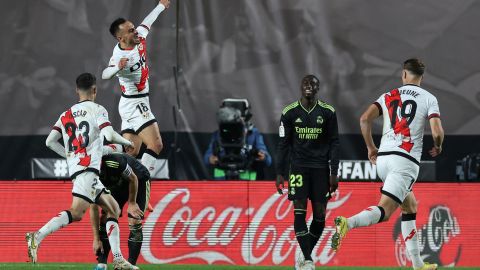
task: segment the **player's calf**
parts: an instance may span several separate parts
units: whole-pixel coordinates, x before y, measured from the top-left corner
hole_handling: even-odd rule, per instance
[[[139,256],[141,249],[141,248],[143,241],[143,236],[142,225],[140,222],[139,224],[135,224],[129,225],[130,232],[128,240],[129,253],[129,257],[128,260],[131,264],[135,265]]]

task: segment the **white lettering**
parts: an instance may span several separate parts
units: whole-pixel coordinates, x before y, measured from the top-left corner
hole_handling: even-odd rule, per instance
[[[376,166],[367,161],[368,162],[365,162],[364,178],[367,179],[371,180],[375,180],[377,178],[376,171]]]
[[[215,245],[218,243],[221,245],[227,245],[239,234],[241,227],[239,227],[232,233],[233,229],[239,218],[242,211],[242,209],[240,208],[229,207],[223,211],[213,224],[207,234],[208,245]],[[219,230],[222,227],[224,222],[231,214],[231,216],[228,220],[223,232],[218,236]]]
[[[233,241],[239,241],[241,236],[241,257],[243,261],[253,265],[261,263],[270,256],[274,265],[282,264],[294,252],[298,254],[300,250],[295,236],[292,219],[292,203],[284,196],[274,193],[263,202],[257,209],[252,207],[225,207],[223,211],[212,206],[205,206],[199,210],[194,210],[189,204],[191,196],[189,189],[179,188],[165,195],[155,206],[154,211],[150,214],[145,222],[153,226],[144,226],[144,240],[141,252],[145,260],[150,263],[160,264],[171,263],[191,259],[202,260],[209,264],[219,263],[236,264],[229,256],[229,252],[220,252],[206,249],[210,247],[228,246]],[[154,236],[154,228],[161,226],[160,217],[168,222],[160,233],[163,238],[161,243],[166,246],[171,246],[179,242],[193,248],[203,250],[189,252],[164,258],[160,257],[164,253],[152,254],[152,239],[159,239]],[[312,255],[315,261],[325,264],[332,260],[334,255],[328,241],[336,228],[327,225]],[[352,193],[342,196],[339,190],[335,195],[335,200],[327,205],[327,219],[333,210],[347,202]],[[250,220],[247,227],[242,227],[239,221],[246,216]],[[275,222],[266,224],[263,219],[274,216]],[[281,226],[287,222],[290,226]],[[199,231],[204,232],[204,235],[199,235]]]
[[[354,165],[352,172],[351,179],[364,179],[364,177],[361,164],[360,162],[355,162]]]
[[[202,222],[205,216],[206,217],[208,221],[212,221],[214,219],[215,215],[215,209],[212,207],[206,207],[205,209],[201,210],[199,214],[193,219],[190,221],[189,226],[189,230],[187,234],[188,243],[192,246],[197,246],[201,244],[206,238],[207,237],[203,237],[199,239],[196,238],[196,236],[199,226]]]
[[[220,252],[212,251],[206,251],[194,252],[180,256],[166,259],[162,259],[155,257],[152,252],[151,247],[151,241],[153,237],[153,231],[156,226],[145,226],[143,230],[144,236],[143,246],[141,250],[141,254],[147,262],[154,264],[162,264],[171,263],[188,259],[199,259],[203,260],[209,264],[213,264],[215,262],[222,262],[232,264],[234,264],[233,260]],[[156,224],[159,218],[177,196],[184,194],[181,200],[181,204],[186,204],[190,197],[190,190],[181,188],[172,191],[156,204],[154,211],[148,216],[145,222],[147,224]]]
[[[346,162],[346,161],[342,163],[342,178],[344,179],[348,179],[348,176],[351,172],[352,162]]]
[[[250,226],[248,226],[242,241],[242,257],[244,261],[248,261],[252,264],[257,264],[265,259],[266,257],[271,251],[273,247],[273,243],[276,238],[276,230],[273,225],[269,225],[260,233],[260,237],[258,239],[255,237],[257,232],[264,217],[270,208],[274,203],[281,195],[277,194],[273,194],[257,211],[251,221]],[[253,248],[257,249],[262,246],[266,237],[271,233],[272,241],[266,250],[258,257],[254,255]],[[254,240],[258,240],[258,244],[254,245]]]
[[[167,223],[163,235],[163,242],[166,246],[170,246],[179,240],[185,231],[191,216],[192,216],[192,210],[188,207],[183,207],[177,211],[170,219]],[[177,223],[180,223],[181,228],[177,235],[174,235],[174,233]],[[186,216],[186,218],[183,217]]]

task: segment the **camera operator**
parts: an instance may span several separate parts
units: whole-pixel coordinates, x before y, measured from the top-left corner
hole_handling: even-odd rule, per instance
[[[271,165],[272,159],[265,145],[262,134],[259,131],[253,124],[251,120],[252,116],[249,103],[247,99],[224,99],[217,115],[217,120],[219,125],[219,129],[213,133],[207,150],[204,155],[204,161],[205,165],[214,167],[214,179],[220,180],[227,179],[236,179],[249,180],[264,179],[264,167]]]

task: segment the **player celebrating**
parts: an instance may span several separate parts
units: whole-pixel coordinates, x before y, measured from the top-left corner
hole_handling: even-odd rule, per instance
[[[27,233],[26,238],[28,246],[28,255],[34,264],[37,260],[37,252],[40,244],[46,236],[75,221],[80,221],[90,204],[98,204],[107,214],[107,221],[106,225],[111,233],[108,238],[114,255],[114,269],[139,269],[130,264],[123,258],[120,248],[118,218],[120,210],[118,204],[105,188],[98,178],[102,153],[103,139],[104,135],[107,140],[129,146],[133,145],[114,131],[110,124],[107,111],[100,105],[94,103],[97,91],[95,77],[89,73],[85,73],[78,76],[76,80],[77,92],[79,96],[79,102],[60,115],[46,141],[46,145],[61,156],[66,157],[70,176],[73,183],[72,193],[73,199],[70,209],[61,212],[47,223],[39,231]],[[65,148],[57,141],[62,137]]]
[[[276,166],[279,173],[276,182],[277,190],[281,195],[284,182],[284,177],[289,176],[288,199],[293,200],[294,210],[294,228],[296,236],[303,254],[296,263],[296,269],[315,269],[311,254],[321,235],[325,226],[325,220],[327,201],[332,193],[337,189],[338,185],[337,177],[339,161],[338,156],[339,143],[337,118],[334,108],[326,103],[317,99],[316,95],[319,89],[319,81],[314,75],[307,75],[302,79],[300,100],[288,105],[283,111],[280,124],[279,133],[280,139],[277,150],[277,162]],[[307,228],[306,219],[308,198],[310,199],[313,211],[313,219],[309,229]],[[290,155],[290,162],[287,161]]]
[[[110,26],[110,33],[119,41],[115,47],[108,67],[102,72],[102,79],[109,79],[116,75],[118,77],[122,94],[118,107],[122,122],[122,133],[124,137],[134,142],[134,149],[128,152],[133,156],[138,156],[142,142],[146,145],[146,149],[141,158],[142,164],[146,166],[150,172],[155,171],[156,160],[163,147],[162,140],[157,122],[151,110],[149,100],[149,69],[147,63],[147,49],[146,38],[151,26],[161,12],[165,9],[169,7],[169,0],[160,0],[159,3],[137,28],[129,21],[123,18],[116,19]]]
[[[388,220],[394,211],[400,206],[402,213],[402,221],[401,228],[403,237],[414,268],[423,270],[437,269],[437,264],[424,263],[420,255],[416,224],[417,203],[412,188],[418,176],[423,141],[424,129],[427,118],[429,121],[433,138],[434,146],[429,152],[431,156],[435,157],[441,153],[444,134],[441,123],[438,103],[436,98],[431,93],[420,87],[425,68],[424,64],[419,59],[409,59],[404,62],[402,76],[403,86],[384,94],[364,112],[360,119],[361,131],[368,150],[368,157],[371,163],[376,164],[378,173],[384,184],[381,190],[382,195],[377,206],[371,206],[350,218],[340,217],[335,218],[336,232],[332,238],[332,249],[338,250],[342,240],[348,231],[354,228],[368,226]],[[376,148],[372,136],[372,121],[383,114],[384,123],[380,149]]]
[[[118,203],[121,210],[128,200],[129,213],[133,212],[138,214],[141,218],[136,218],[128,213],[130,234],[128,239],[129,255],[128,261],[134,266],[137,261],[143,241],[142,222],[143,214],[147,207],[150,195],[150,175],[147,169],[138,161],[129,155],[122,153],[113,153],[107,155],[102,158],[102,163],[100,177],[101,182],[110,190],[112,195]],[[94,233],[94,252],[96,253],[98,264],[96,269],[107,269],[106,265],[110,248],[106,228],[106,221],[107,217],[105,211],[103,211],[100,219],[97,205],[91,205],[91,210],[90,212],[92,228]]]

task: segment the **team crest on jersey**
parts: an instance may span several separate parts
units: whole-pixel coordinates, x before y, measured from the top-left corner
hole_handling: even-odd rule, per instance
[[[318,116],[316,121],[317,123],[318,124],[322,124],[324,120],[322,116]]]
[[[283,122],[280,123],[279,132],[279,137],[285,137],[285,130],[283,124]]]

